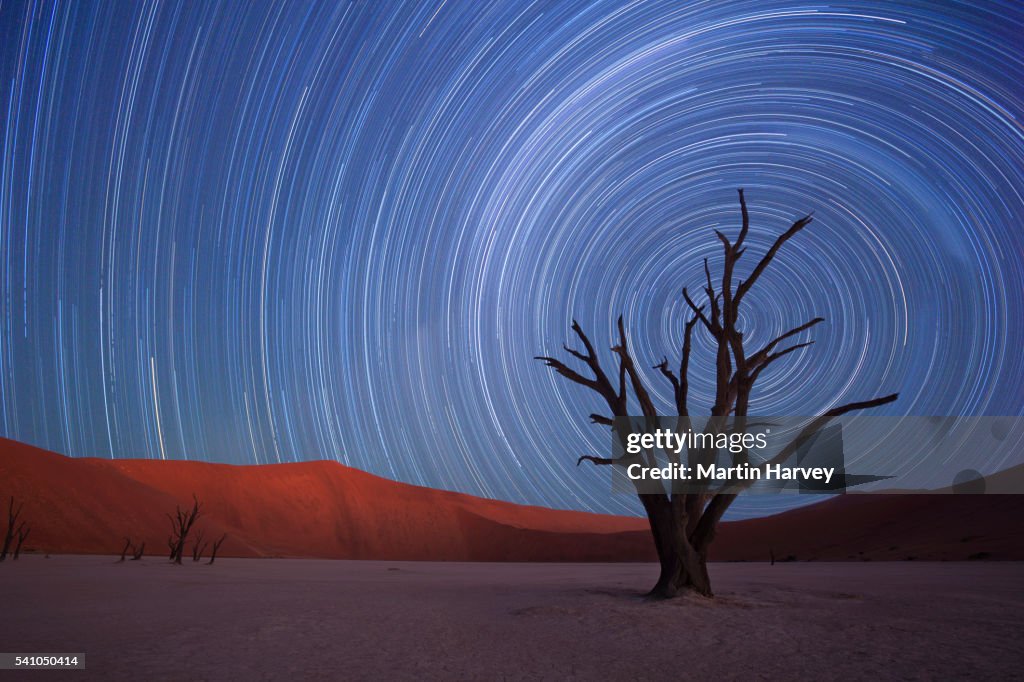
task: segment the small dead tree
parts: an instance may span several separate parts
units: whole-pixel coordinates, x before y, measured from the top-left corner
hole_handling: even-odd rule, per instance
[[[226,538],[226,534],[223,534],[220,539],[214,541],[210,558],[208,565],[212,565],[214,562],[219,548]]]
[[[19,558],[22,545],[29,535],[31,528],[23,521],[19,526],[17,533],[17,541],[12,559],[12,560],[16,560]]]
[[[2,547],[0,547],[0,561],[5,560],[11,549],[11,545],[16,535],[20,538],[23,529],[25,525],[23,520],[19,526],[19,520],[23,506],[23,504],[15,505],[15,499],[12,495],[9,500],[8,517],[8,523]],[[22,538],[18,544],[20,545],[23,540]]]
[[[119,562],[124,562],[129,552],[132,554],[131,560],[136,561],[141,559],[143,555],[145,546],[145,542],[143,540],[139,545],[135,545],[131,538],[132,537],[127,537]]]
[[[130,548],[132,548],[132,542],[130,537],[125,539],[125,543],[122,552],[120,556],[119,562],[124,562],[128,553]]]
[[[191,510],[183,510],[177,506],[175,516],[168,515],[171,524],[172,534],[169,543],[171,550],[171,560],[177,564],[181,564],[188,536],[195,522],[201,514],[201,505],[193,493],[194,504]]]
[[[749,229],[749,217],[743,191],[739,191],[742,224],[735,243],[720,231],[714,231],[724,250],[724,264],[717,289],[706,258],[704,264],[706,303],[697,306],[684,286],[681,294],[692,315],[685,325],[678,373],[671,368],[667,359],[654,366],[666,378],[672,388],[679,431],[690,430],[690,408],[688,402],[688,373],[693,332],[698,325],[712,337],[715,354],[715,398],[706,430],[723,434],[731,417],[738,425],[747,417],[750,398],[758,377],[778,360],[814,342],[791,343],[791,339],[824,321],[820,316],[796,326],[751,353],[745,346],[744,332],[739,325],[741,304],[785,243],[813,221],[810,215],[797,219],[768,249],[744,280],[734,282],[735,266],[745,251],[744,243]],[[754,479],[713,490],[694,492],[674,483],[660,492],[635,481],[636,491],[647,517],[660,564],[659,579],[649,594],[655,597],[671,598],[685,589],[711,597],[712,589],[706,566],[708,552],[722,516],[736,498]],[[592,422],[611,427],[616,417],[629,417],[629,390],[642,413],[646,430],[657,428],[659,416],[628,347],[622,316],[618,320],[618,342],[611,350],[618,360],[617,380],[614,384],[602,367],[593,344],[575,319],[571,328],[585,348],[581,351],[564,346],[564,351],[587,366],[590,376],[582,374],[559,360],[545,355],[537,357],[560,375],[597,393],[605,402],[611,415],[590,414]],[[898,393],[832,408],[809,422],[793,440],[760,468],[784,462],[832,419],[852,411],[875,407],[897,400]],[[577,466],[586,460],[596,465],[623,464],[617,459],[592,456],[579,457]],[[698,459],[716,454],[712,451],[694,453]]]
[[[197,529],[196,534],[196,538],[194,542],[192,557],[194,562],[198,562],[209,543],[203,543],[204,533],[201,529]]]

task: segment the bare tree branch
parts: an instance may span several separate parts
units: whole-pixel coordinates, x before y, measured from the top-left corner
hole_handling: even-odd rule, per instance
[[[13,555],[12,560],[18,560],[23,543],[29,535],[31,528],[27,526],[27,522],[22,521],[17,530],[17,541]]]
[[[845,404],[829,410],[812,420],[799,434],[768,461],[753,468],[762,469],[771,464],[779,464],[787,459],[832,419],[852,411],[871,408],[894,402],[898,397],[898,393],[872,399]],[[737,482],[715,495],[702,516],[698,525],[690,541],[699,549],[708,545],[713,538],[715,529],[721,518],[740,492],[753,485],[754,479]]]
[[[183,510],[179,507],[176,508],[175,516],[167,515],[171,522],[172,530],[172,536],[169,542],[171,549],[171,560],[177,564],[181,564],[186,542],[190,531],[201,513],[202,506],[199,502],[195,494],[193,494],[194,505],[191,510]]]
[[[545,356],[536,356],[535,359],[543,361],[546,365],[553,368],[556,372],[569,380],[593,390],[603,397],[614,415],[625,415],[626,409],[625,382],[625,368],[620,368],[620,387],[618,391],[612,386],[597,357],[593,345],[576,320],[572,320],[572,328],[585,347],[586,354],[572,349],[567,346],[562,346],[568,353],[585,363],[594,374],[594,378],[589,378],[572,369],[556,358]]]
[[[701,321],[708,330],[714,332],[714,328],[703,312],[704,306],[697,306],[691,298],[686,287],[683,287],[682,292],[684,300],[693,312],[695,316]]]
[[[689,374],[689,367],[692,344],[692,337],[693,329],[699,319],[695,316],[686,323],[684,331],[684,338],[681,355],[679,374],[679,385],[676,394],[676,405],[679,415],[689,415],[688,402]]]
[[[204,532],[200,529],[196,531],[196,538],[193,547],[193,561],[198,563],[208,543],[203,543]]]
[[[600,393],[600,387],[597,381],[585,377],[570,368],[560,361],[554,358],[546,356],[535,356],[534,359],[543,361],[546,365],[555,369],[557,373],[574,382]]]
[[[651,367],[654,369],[658,369],[668,380],[673,388],[674,396],[677,395],[680,388],[680,383],[678,379],[671,369],[669,369],[667,356],[660,363]]]
[[[817,317],[809,321],[791,329],[772,340],[749,358],[749,362],[751,366],[755,366],[761,362],[779,343],[793,336],[811,328],[824,321],[823,317]]]
[[[611,385],[600,364],[593,345],[576,320],[572,320],[572,329],[576,334],[584,345],[586,349],[587,353],[585,361],[593,372],[598,383],[607,390],[610,394],[615,395],[611,389]]]
[[[708,297],[710,306],[710,317],[712,324],[719,328],[722,323],[721,311],[718,301],[718,297],[715,292],[712,283],[708,259],[704,258],[704,270],[706,279],[705,292]]]
[[[9,500],[8,515],[8,524],[3,543],[0,549],[0,561],[5,560],[9,552],[17,530],[20,527],[17,525],[23,507],[23,503],[15,506],[15,499],[12,495]]]
[[[795,221],[789,229],[777,238],[769,250],[756,265],[750,276],[737,287],[734,299],[734,307],[738,310],[739,304],[774,258],[784,244],[808,225],[814,217],[810,214]]]
[[[132,545],[131,538],[126,538],[124,546],[122,552],[120,556],[119,562],[125,562],[127,554]]]
[[[796,344],[781,351],[776,353],[772,353],[766,356],[763,360],[754,370],[750,376],[750,381],[753,382],[759,376],[761,372],[775,361],[797,350],[813,345],[815,341],[807,341],[807,342]]]
[[[587,455],[583,455],[578,458],[577,463],[578,467],[582,462],[587,461],[591,462],[595,465],[612,465],[616,463],[616,459]]]
[[[216,559],[217,553],[220,547],[228,535],[224,534],[219,539],[213,543],[211,555],[210,559],[207,565],[212,565]]]
[[[626,335],[624,328],[623,318],[620,314],[617,323],[620,339],[619,345],[611,349],[620,356],[620,361],[630,379],[634,394],[639,402],[643,414],[652,428],[657,418],[657,412],[648,392],[636,370],[633,360],[628,350]]]
[[[744,190],[739,188],[738,192],[739,200],[741,207],[741,214],[742,220],[741,229],[736,242],[733,246],[733,250],[739,250],[743,243],[749,231],[749,215],[744,195]]]

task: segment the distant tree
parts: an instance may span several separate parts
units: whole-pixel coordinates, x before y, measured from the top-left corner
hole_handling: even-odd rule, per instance
[[[2,547],[0,547],[0,561],[5,560],[10,552],[12,543],[17,536],[18,540],[15,552],[19,554],[21,545],[28,534],[28,528],[25,521],[18,522],[24,504],[15,505],[15,499],[12,495],[9,500],[8,517],[8,522]]]
[[[194,506],[189,510],[183,510],[178,506],[174,516],[167,514],[171,524],[172,534],[168,542],[171,551],[170,560],[177,564],[181,564],[188,536],[195,522],[201,514],[201,505],[193,493]]]
[[[125,538],[125,543],[122,552],[120,556],[119,562],[125,562],[127,554],[129,550],[132,546],[131,538]]]
[[[692,315],[685,325],[678,374],[671,369],[667,358],[655,366],[671,385],[680,431],[689,430],[688,375],[693,330],[698,325],[709,333],[715,346],[715,398],[705,430],[721,434],[727,427],[728,418],[740,423],[747,415],[750,398],[757,379],[772,363],[814,342],[783,344],[823,321],[819,316],[790,329],[751,354],[744,346],[744,333],[739,324],[741,304],[785,243],[813,221],[810,215],[797,220],[778,237],[744,280],[733,283],[735,266],[745,252],[744,243],[749,231],[749,217],[743,191],[739,190],[742,224],[735,243],[718,230],[714,231],[724,251],[724,265],[717,290],[706,258],[704,262],[706,304],[696,305],[685,287],[681,294]],[[676,481],[662,492],[643,489],[637,481],[637,494],[648,519],[660,565],[660,575],[649,595],[669,598],[687,589],[711,597],[712,588],[707,569],[707,557],[720,519],[738,495],[752,480],[719,491],[685,492]],[[592,376],[585,376],[553,357],[538,357],[560,375],[597,393],[605,402],[612,416],[590,414],[592,422],[612,427],[615,418],[629,416],[627,381],[648,429],[658,428],[658,414],[630,353],[622,316],[618,320],[618,343],[611,349],[618,359],[617,381],[614,385],[602,367],[592,343],[575,319],[571,327],[585,348],[581,351],[562,346],[567,353],[585,364]],[[814,419],[768,463],[784,462],[830,420],[851,411],[883,405],[897,399],[898,393],[832,408]],[[582,456],[576,464],[588,461],[596,465],[615,465],[613,458]]]
[[[145,542],[143,541],[138,545],[134,544],[131,537],[126,537],[125,542],[119,562],[124,562],[129,552],[131,552],[132,556],[131,560],[136,561],[141,559],[143,555],[145,547]]]
[[[226,538],[226,534],[223,534],[220,539],[219,539],[213,543],[211,555],[208,565],[212,565],[214,562],[219,548]]]
[[[197,529],[196,536],[193,547],[193,561],[198,562],[209,543],[203,543],[204,533],[201,529]]]
[[[12,559],[13,560],[18,560],[24,542],[29,535],[31,528],[23,521],[19,526],[17,532],[17,541]]]

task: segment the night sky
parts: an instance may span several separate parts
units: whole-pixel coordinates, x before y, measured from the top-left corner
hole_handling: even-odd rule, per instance
[[[687,313],[679,289],[700,287],[703,256],[721,262],[713,227],[735,234],[740,219],[735,189],[745,187],[753,223],[746,266],[797,216],[814,210],[815,223],[789,244],[745,302],[748,348],[821,313],[814,344],[764,375],[751,409],[758,414],[808,414],[842,402],[898,391],[902,398],[877,415],[1021,415],[1024,335],[1024,11],[1018,3],[590,2],[179,2],[0,2],[0,435],[73,455],[263,463],[328,458],[390,478],[519,502],[618,512],[637,510],[633,499],[609,496],[606,472],[574,467],[577,455],[607,452],[608,431],[587,422],[601,400],[531,359],[559,352],[575,316],[602,350],[608,348],[616,315],[624,313],[637,361],[646,369],[666,355],[676,363]],[[711,405],[710,339],[700,334],[695,351],[692,398],[703,414]],[[671,413],[670,386],[653,370],[645,370],[659,406]],[[763,513],[780,501],[753,497],[738,513]]]

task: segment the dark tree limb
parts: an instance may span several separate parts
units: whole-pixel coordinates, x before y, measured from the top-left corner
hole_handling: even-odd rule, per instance
[[[721,310],[719,306],[719,298],[714,289],[712,282],[708,259],[704,258],[704,269],[706,281],[705,292],[708,298],[710,307],[710,319],[714,328],[720,328],[722,323]]]
[[[171,523],[172,531],[171,546],[171,560],[177,564],[181,564],[183,554],[188,536],[195,522],[201,514],[201,505],[194,493],[193,495],[194,504],[191,510],[184,510],[179,507],[176,508],[175,516],[167,515]]]
[[[214,541],[211,554],[210,559],[207,565],[212,565],[216,559],[217,553],[220,547],[228,535],[223,534],[220,539]]]
[[[749,230],[749,212],[745,201],[744,190],[742,189],[738,189],[738,195],[741,208],[741,219],[742,217],[741,229],[733,248],[738,250],[744,242]]]
[[[543,361],[548,366],[553,368],[559,374],[573,382],[584,386],[601,393],[598,381],[586,378],[560,361],[554,358],[546,356],[535,356],[534,359]]]
[[[793,336],[809,329],[824,321],[823,317],[817,317],[784,333],[772,340],[749,358],[749,362],[751,366],[756,366],[769,356],[776,346],[783,341]]]
[[[708,330],[714,333],[714,328],[703,312],[705,306],[697,306],[690,296],[686,287],[683,287],[682,292],[684,300],[694,314]]]
[[[618,400],[621,397],[613,391],[610,383],[606,375],[601,366],[593,345],[575,318],[572,322],[572,329],[583,344],[587,352],[584,360],[594,374],[595,378],[601,389],[605,393],[605,397],[609,404],[614,400]]]
[[[558,359],[547,356],[536,356],[535,359],[543,361],[546,365],[554,369],[559,374],[573,382],[589,388],[602,396],[613,413],[618,416],[624,416],[626,411],[625,378],[625,369],[620,367],[619,390],[615,390],[601,366],[593,345],[576,320],[573,320],[572,328],[586,349],[584,353],[562,346],[569,354],[585,363],[590,369],[595,378],[589,378],[572,369]]]
[[[620,340],[618,345],[611,349],[619,355],[621,364],[630,380],[633,391],[641,407],[642,412],[652,426],[657,417],[657,412],[648,392],[636,370],[635,365],[627,347],[627,340],[622,316],[620,315],[617,322]]]
[[[0,561],[5,560],[11,548],[18,526],[18,521],[24,504],[19,504],[15,507],[15,499],[12,495],[9,500],[8,517],[8,523],[2,546],[0,549]]]
[[[689,386],[689,367],[692,344],[692,335],[694,327],[700,319],[695,316],[686,322],[678,376],[669,368],[667,356],[660,363],[652,368],[659,370],[667,379],[673,388],[673,396],[675,404],[676,414],[681,417],[686,417],[683,424],[684,430],[689,430],[688,390]]]
[[[756,379],[764,369],[771,365],[775,361],[791,353],[803,348],[813,345],[815,341],[808,341],[788,347],[781,351],[768,354],[754,370],[750,376],[752,381]]]
[[[122,552],[120,556],[119,562],[124,562],[129,550],[132,546],[131,538],[125,538],[125,543]]]
[[[768,251],[757,264],[748,278],[738,285],[734,299],[734,306],[738,309],[740,302],[753,286],[786,242],[806,227],[813,219],[813,215],[809,214],[794,222],[789,229],[778,237]]]
[[[778,464],[785,461],[832,419],[852,411],[876,407],[894,402],[898,397],[898,393],[872,399],[845,404],[829,410],[814,419],[791,441],[769,460],[755,468],[762,469],[771,464]],[[754,480],[744,480],[736,483],[714,496],[700,520],[691,540],[698,549],[707,547],[713,538],[715,529],[721,518],[740,492],[751,486]]]
[[[679,386],[676,392],[676,405],[679,415],[689,416],[688,399],[689,377],[689,368],[692,343],[692,337],[693,329],[698,321],[698,317],[693,317],[685,324],[683,347],[682,345],[679,373]]]
[[[17,541],[13,555],[12,560],[16,560],[19,558],[22,545],[29,535],[31,529],[26,522],[22,521],[17,530]]]
[[[673,371],[669,368],[667,356],[660,363],[651,367],[654,369],[658,369],[669,381],[673,388],[673,395],[677,396],[681,387],[680,382]]]
[[[203,544],[204,532],[200,529],[195,532],[196,537],[194,541],[192,556],[194,562],[198,562],[206,548],[208,543]]]
[[[586,455],[578,457],[577,464],[578,467],[583,461],[588,461],[596,465],[611,465],[615,464],[617,459]]]

